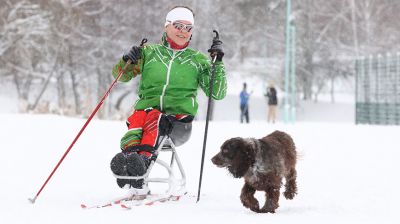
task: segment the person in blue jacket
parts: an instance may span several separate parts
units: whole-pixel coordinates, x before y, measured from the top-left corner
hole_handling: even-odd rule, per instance
[[[246,123],[249,123],[249,107],[248,103],[250,95],[247,91],[247,84],[245,83],[243,83],[243,89],[240,93],[240,108],[241,112],[240,117],[240,122],[243,123],[243,118],[247,119],[246,120]]]

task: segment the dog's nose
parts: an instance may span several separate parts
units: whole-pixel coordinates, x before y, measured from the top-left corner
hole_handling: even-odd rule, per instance
[[[219,164],[218,160],[219,161],[218,157],[216,156],[218,155],[214,156],[211,160],[214,165],[218,165]]]

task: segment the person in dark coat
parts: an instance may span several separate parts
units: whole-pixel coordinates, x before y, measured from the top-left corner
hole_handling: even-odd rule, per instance
[[[278,103],[277,92],[276,88],[275,88],[273,83],[271,82],[267,88],[267,91],[265,95],[268,99],[268,114],[267,119],[268,123],[273,122],[271,123],[275,123],[276,119],[276,115],[277,107]]]

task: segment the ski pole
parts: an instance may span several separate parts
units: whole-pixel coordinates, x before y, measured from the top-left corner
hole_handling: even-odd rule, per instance
[[[67,155],[81,135],[90,122],[97,112],[111,91],[111,90],[119,79],[123,74],[125,71],[127,67],[133,61],[129,60],[128,60],[126,64],[122,70],[120,71],[118,75],[112,83],[111,85],[91,114],[70,145],[57,164],[40,189],[37,193],[34,198],[28,198],[29,202],[30,201],[33,205],[40,194],[54,174]],[[148,41],[145,37],[141,42],[140,46],[142,46]]]
[[[208,102],[207,108],[206,121],[204,136],[202,153],[201,164],[199,182],[198,188],[197,201],[195,202],[199,202],[200,198],[201,186],[202,182],[202,178],[204,163],[204,161],[206,146],[208,131],[208,126],[210,118],[211,110],[211,106],[212,98],[213,88],[215,73],[215,63],[217,56],[216,54],[215,54],[212,61],[212,72],[210,82],[210,86]],[[213,30],[216,34],[216,36],[212,39],[217,40],[219,39],[219,35],[217,31]]]

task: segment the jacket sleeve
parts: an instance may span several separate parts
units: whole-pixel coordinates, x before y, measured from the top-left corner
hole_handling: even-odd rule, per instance
[[[212,94],[212,98],[216,100],[220,100],[224,98],[226,95],[227,87],[227,83],[224,65],[222,61],[219,61],[215,62],[215,71],[213,89]],[[212,66],[210,60],[207,60],[207,64],[205,65],[203,70],[201,70],[199,82],[200,86],[206,95],[209,97],[210,89],[210,84],[212,72]]]
[[[139,60],[137,64],[132,64],[128,65],[124,73],[120,78],[118,81],[123,82],[127,82],[131,80],[131,79],[135,77],[139,74],[141,74],[143,63],[144,59],[143,61],[144,55],[142,50],[142,59]],[[118,63],[114,66],[112,70],[112,74],[114,78],[117,78],[122,69],[125,67],[126,63],[122,58],[121,58]]]

